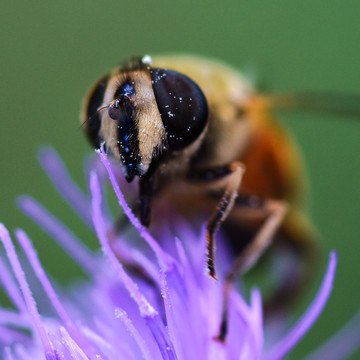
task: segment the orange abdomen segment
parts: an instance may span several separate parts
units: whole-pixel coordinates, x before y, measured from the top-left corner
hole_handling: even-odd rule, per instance
[[[266,198],[286,200],[292,206],[297,206],[304,196],[305,174],[298,151],[293,140],[285,130],[278,124],[268,119],[265,122],[263,119],[255,125],[255,130],[244,154],[240,159],[247,166],[239,192],[244,192]]]
[[[249,143],[246,151],[240,159],[246,166],[246,170],[239,191],[241,193],[260,196],[265,199],[276,199],[286,201],[289,205],[289,210],[279,230],[279,234],[292,244],[298,247],[305,249],[313,244],[314,236],[314,231],[306,215],[303,211],[305,196],[306,174],[298,150],[294,141],[282,126],[274,121],[270,118],[263,117],[256,124],[255,130]]]

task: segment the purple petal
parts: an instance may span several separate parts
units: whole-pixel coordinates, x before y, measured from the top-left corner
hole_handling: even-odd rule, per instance
[[[13,356],[12,355],[11,349],[8,347],[6,347],[5,350],[5,359],[3,360],[14,360]]]
[[[241,343],[239,359],[243,360],[248,359],[259,359],[262,352],[262,345],[263,339],[262,328],[259,329],[262,323],[262,309],[260,292],[256,289],[254,289],[251,294],[251,307],[246,303],[242,297],[234,291],[232,294],[232,301],[240,313],[241,317],[238,322],[242,321],[244,324],[242,334],[239,332],[236,333],[237,339],[232,335],[233,344],[237,344]]]
[[[182,359],[199,358],[204,352],[200,350],[205,346],[201,341],[204,334],[203,329],[197,327],[196,320],[200,318],[200,297],[196,298],[196,292],[192,293],[188,286],[192,280],[184,278],[184,274],[188,272],[184,268],[182,276],[178,273],[177,269],[174,265],[171,270],[162,272],[161,283],[161,292],[165,307],[166,320],[172,342],[176,350],[176,354]],[[190,324],[199,331],[189,331],[188,324]],[[196,303],[192,297],[195,297],[199,303]],[[194,313],[196,309],[198,313],[195,315]],[[188,284],[184,283],[187,280]]]
[[[32,340],[30,336],[21,331],[16,330],[10,327],[0,326],[0,345],[2,346],[5,344],[12,344],[15,342],[24,344],[28,345],[32,343]],[[6,319],[3,319],[4,322],[6,322]],[[10,326],[13,325],[10,322]]]
[[[63,162],[56,152],[52,148],[48,147],[40,150],[38,154],[39,161],[40,163],[51,180],[55,188],[66,201],[73,207],[75,211],[84,221],[88,226],[92,228],[91,207],[91,199],[83,193],[83,192],[74,182],[69,175],[67,170]]]
[[[93,348],[79,330],[68,314],[60,301],[42,267],[35,251],[32,245],[30,240],[27,236],[25,232],[21,230],[17,230],[15,233],[17,238],[25,253],[31,265],[42,285],[52,304],[60,317],[66,326],[71,335],[77,342],[81,347],[90,359],[97,359],[101,360],[102,358]]]
[[[100,185],[96,174],[91,172],[90,181],[90,188],[92,196],[92,205],[94,226],[101,243],[104,252],[109,259],[112,265],[132,298],[137,304],[141,315],[145,320],[152,333],[162,355],[164,359],[176,359],[176,355],[164,325],[161,320],[159,315],[155,309],[150,304],[145,297],[140,291],[138,287],[128,275],[123,268],[123,267],[116,258],[108,242],[105,224],[102,216],[101,207],[101,194]]]
[[[319,359],[334,360],[341,360],[346,358],[352,354],[360,345],[360,312],[358,312],[348,323],[333,336],[329,339],[315,351],[304,360],[315,360]]]
[[[62,342],[65,348],[67,348],[72,357],[79,360],[89,360],[88,356],[85,353],[81,347],[77,344],[64,327],[60,327],[60,332],[62,336]],[[96,354],[94,358],[94,356],[90,357],[93,359],[96,359]],[[101,359],[101,356],[97,358]]]
[[[129,318],[127,314],[124,310],[117,308],[115,312],[116,317],[120,319],[124,324],[128,330],[129,332],[135,340],[140,350],[141,350],[142,356],[145,360],[152,360],[152,358],[148,347],[146,343],[135,327],[132,322]]]
[[[337,259],[336,253],[334,251],[330,253],[329,263],[327,271],[321,286],[315,298],[303,316],[288,334],[273,347],[265,358],[267,360],[283,359],[295,346],[312,326],[319,316],[323,309],[327,301],[331,291],[335,274]]]
[[[33,321],[34,326],[41,340],[45,353],[46,359],[57,359],[53,351],[50,343],[48,338],[35,302],[25,276],[25,274],[18,259],[16,252],[8,232],[4,225],[0,223],[0,237],[3,243],[8,257],[16,278],[19,284],[21,290],[23,294],[26,305],[29,313]]]
[[[97,176],[95,173],[91,173],[90,182],[90,187],[92,195],[92,205],[94,226],[103,249],[106,256],[110,259],[111,263],[134,300],[137,304],[143,316],[155,316],[157,313],[153,307],[149,304],[143,295],[142,295],[137,286],[127,274],[123,268],[122,264],[119,263],[110,246],[108,241],[106,228],[102,217],[101,208],[101,191]]]
[[[0,259],[0,283],[2,283],[4,289],[10,299],[17,308],[23,312],[24,312],[25,308],[25,305],[22,297],[17,285],[16,284],[14,280],[1,258]]]
[[[251,320],[251,324],[252,332],[254,336],[254,341],[255,347],[254,352],[259,358],[263,348],[263,333],[262,302],[261,295],[259,289],[253,289],[251,293],[251,314],[252,312]]]
[[[59,245],[66,250],[69,255],[78,263],[91,275],[94,273],[94,263],[96,259],[85,245],[67,227],[51,214],[40,204],[29,196],[21,196],[18,200],[18,205],[21,210],[31,218],[59,243]]]
[[[111,165],[105,152],[102,143],[101,149],[96,151],[99,155],[101,160],[108,172],[109,178],[119,202],[120,206],[121,206],[131,222],[140,234],[149,245],[156,255],[160,265],[163,268],[172,266],[172,262],[170,258],[164,252],[157,242],[149,233],[145,228],[139,221],[130,208],[127,204],[125,199],[120,189],[114,173],[112,169]]]
[[[17,312],[16,310],[8,309],[7,310],[0,308],[0,324],[2,325],[6,324],[10,324],[15,327],[24,328],[28,329],[31,324],[26,317],[27,314]]]

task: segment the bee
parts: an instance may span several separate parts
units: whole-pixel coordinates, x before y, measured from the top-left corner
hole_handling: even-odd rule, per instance
[[[151,209],[161,202],[168,202],[178,211],[191,219],[199,213],[207,213],[209,218],[206,229],[208,270],[210,275],[216,279],[215,254],[215,234],[221,225],[234,251],[238,256],[226,278],[229,284],[238,275],[249,269],[272,243],[276,246],[285,247],[295,256],[297,263],[275,292],[276,303],[285,302],[294,295],[306,276],[304,259],[310,264],[314,255],[314,231],[304,211],[305,183],[305,173],[296,144],[285,128],[278,123],[271,112],[271,108],[294,107],[309,100],[305,96],[260,96],[253,87],[237,70],[219,62],[192,56],[177,56],[153,57],[145,56],[133,59],[117,67],[97,81],[90,90],[83,104],[81,120],[90,143],[97,149],[103,141],[106,148],[118,161],[128,182],[138,178],[139,185],[138,208],[141,223],[148,227],[151,222]]]

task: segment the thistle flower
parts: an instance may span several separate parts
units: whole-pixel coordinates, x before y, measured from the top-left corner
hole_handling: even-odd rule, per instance
[[[163,238],[158,243],[139,222],[126,203],[118,185],[114,171],[105,153],[98,152],[104,165],[121,207],[144,242],[143,246],[136,247],[124,237],[114,243],[109,242],[109,232],[113,223],[102,198],[101,182],[104,178],[104,168],[94,167],[90,176],[91,198],[87,197],[72,181],[61,161],[53,151],[48,149],[40,153],[40,160],[57,188],[88,225],[94,229],[102,247],[103,253],[91,253],[68,228],[30,197],[22,197],[19,201],[20,208],[50,234],[88,274],[90,280],[75,284],[73,291],[55,290],[44,270],[29,238],[23,230],[16,230],[15,235],[47,297],[33,296],[25,273],[7,229],[0,224],[0,236],[5,248],[8,262],[0,258],[0,283],[14,306],[10,309],[0,308],[0,347],[4,360],[47,359],[104,359],[281,359],[287,355],[307,332],[321,312],[331,292],[336,266],[336,253],[331,253],[328,267],[321,286],[315,298],[304,315],[282,338],[265,348],[261,296],[258,289],[252,289],[249,304],[235,287],[231,290],[229,304],[229,322],[226,343],[215,339],[219,329],[223,299],[223,283],[220,270],[219,281],[215,281],[206,274],[205,247],[204,238],[184,223],[181,228],[181,239],[169,237],[168,232],[158,235]],[[354,348],[359,340],[357,336],[353,336],[353,343],[342,347],[341,359]],[[136,272],[127,272],[119,259],[125,260]],[[319,353],[332,354],[332,347],[328,345]],[[218,257],[226,263],[225,252]],[[354,333],[353,327],[346,333]],[[41,308],[47,309],[50,304],[52,312]]]

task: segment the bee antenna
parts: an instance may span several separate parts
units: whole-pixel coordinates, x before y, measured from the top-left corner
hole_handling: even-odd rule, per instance
[[[82,123],[79,127],[80,130],[86,123],[92,119],[100,112],[110,107],[110,105],[106,105],[101,107],[98,110],[90,116],[83,122]]]

